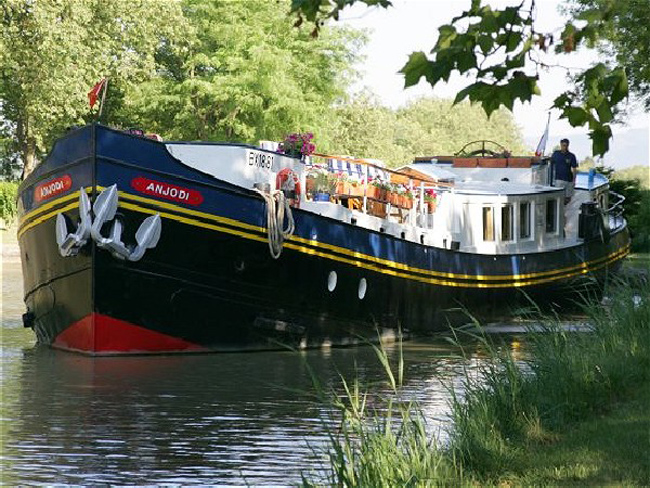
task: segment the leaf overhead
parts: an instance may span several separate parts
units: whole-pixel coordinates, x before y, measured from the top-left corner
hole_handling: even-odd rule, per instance
[[[409,57],[409,59],[404,67],[400,71],[400,73],[404,74],[405,80],[405,87],[416,85],[423,76],[428,80],[432,78],[432,63],[423,52],[414,52]]]
[[[562,116],[575,126],[588,126],[593,142],[594,151],[600,151],[609,146],[602,141],[612,134],[607,124],[615,119],[619,104],[627,98],[630,88],[650,109],[650,70],[647,63],[650,58],[650,9],[646,0],[568,0],[565,10],[572,14],[567,21],[550,32],[540,32],[536,24],[538,3],[534,0],[522,0],[519,4],[498,8],[490,6],[482,0],[471,0],[469,8],[438,29],[438,37],[428,59],[421,53],[413,53],[401,72],[405,75],[405,87],[415,85],[423,76],[433,86],[442,81],[447,81],[454,72],[471,76],[473,80],[467,87],[460,89],[456,97],[456,103],[467,98],[474,102],[480,102],[488,115],[501,106],[512,109],[514,101],[529,101],[540,92],[537,82],[540,69],[551,69],[542,60],[541,55],[552,49],[561,54],[573,53],[583,47],[600,49],[605,54],[613,53],[602,66],[589,68],[573,78],[576,85],[557,97],[553,106],[561,110]],[[355,0],[300,0],[323,5],[333,3],[339,8],[355,3]]]

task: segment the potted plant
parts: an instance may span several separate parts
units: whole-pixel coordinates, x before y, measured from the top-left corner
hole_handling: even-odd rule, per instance
[[[342,173],[340,172],[335,175],[336,177],[336,181],[335,194],[340,195],[350,195],[350,184],[348,180],[348,176],[347,173]]]
[[[279,152],[292,157],[296,157],[300,158],[311,155],[316,149],[315,145],[312,141],[314,136],[310,131],[306,133],[294,133],[287,135],[278,147],[278,152]]]
[[[353,176],[348,176],[348,188],[350,196],[364,196],[364,191],[365,185],[358,178]]]
[[[367,197],[376,200],[381,200],[382,195],[383,191],[383,183],[379,180],[372,180],[367,187]]]
[[[429,213],[434,213],[436,209],[437,205],[437,195],[433,189],[425,189],[424,201]]]
[[[336,189],[338,178],[337,176],[325,170],[317,172],[314,181],[314,192],[313,197],[314,201],[329,201],[330,197]]]
[[[383,202],[388,202],[389,200],[390,184],[385,182],[382,182],[380,188],[380,200]]]
[[[428,211],[428,213],[434,213],[436,208],[436,199],[435,195],[425,194],[424,197],[424,201]]]
[[[400,202],[399,195],[399,187],[396,185],[390,185],[388,193],[388,200],[391,205],[395,206],[399,206]]]
[[[402,206],[407,209],[409,209],[413,207],[413,200],[414,196],[412,192],[413,191],[407,190],[404,194],[403,204]]]

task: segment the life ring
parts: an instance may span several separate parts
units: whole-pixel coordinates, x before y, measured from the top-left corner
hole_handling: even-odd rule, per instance
[[[284,191],[285,195],[289,199],[292,206],[299,207],[300,205],[300,199],[301,191],[300,180],[296,172],[289,168],[284,168],[277,173],[276,180],[276,189]]]

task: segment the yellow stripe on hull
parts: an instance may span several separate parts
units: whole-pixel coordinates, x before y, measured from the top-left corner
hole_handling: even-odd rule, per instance
[[[515,288],[543,284],[579,276],[598,270],[623,258],[629,253],[629,245],[600,258],[563,268],[535,273],[508,275],[473,275],[449,273],[423,269],[369,255],[312,239],[291,236],[284,244],[286,248],[384,274],[434,285],[465,288]],[[141,213],[152,214],[160,213],[161,217],[185,224],[225,233],[260,242],[267,242],[266,229],[261,227],[231,219],[120,191],[119,207]],[[42,206],[20,218],[19,238],[28,230],[60,213],[78,207],[77,201],[43,214],[57,205],[73,199],[79,195],[77,191]],[[153,205],[158,208],[144,207],[127,201]],[[489,281],[501,281],[504,283],[485,283]],[[472,280],[476,282],[456,281],[452,280]],[[104,187],[96,187],[100,192]],[[162,211],[158,209],[165,209],[170,211]]]

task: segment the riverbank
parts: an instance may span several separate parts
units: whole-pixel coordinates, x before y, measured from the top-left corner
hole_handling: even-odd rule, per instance
[[[486,355],[477,368],[475,358],[466,355],[467,366],[463,383],[452,385],[451,418],[448,440],[441,445],[425,434],[425,419],[417,407],[407,402],[390,403],[386,409],[370,412],[363,407],[382,400],[367,397],[358,383],[346,387],[347,398],[333,400],[344,418],[338,431],[331,433],[330,467],[326,467],[329,484],[351,486],[425,486],[450,485],[465,486],[488,485],[511,486],[545,485],[600,486],[650,486],[650,381],[650,287],[646,278],[635,281],[614,283],[608,293],[608,300],[592,303],[584,309],[592,329],[580,332],[563,329],[555,320],[545,319],[545,329],[527,332],[524,350],[484,337],[477,337]],[[399,376],[387,367],[387,377],[393,386]],[[388,365],[387,358],[379,352],[381,364]]]
[[[629,397],[612,402],[606,411],[573,424],[547,442],[525,443],[517,448],[512,471],[491,476],[491,482],[501,486],[556,486],[560,485],[585,486],[650,486],[650,409],[650,386],[646,383],[629,393]]]
[[[621,486],[648,486],[650,479],[650,414],[647,407],[650,403],[650,289],[647,279],[647,269],[643,265],[623,275],[629,280],[611,284],[607,300],[587,304],[585,313],[592,328],[591,332],[574,332],[563,329],[553,320],[546,319],[546,331],[527,333],[524,359],[483,339],[493,359],[477,377],[467,378],[465,396],[453,402],[454,425],[450,453],[456,459],[460,459],[460,468],[473,482],[512,486],[544,485]]]

